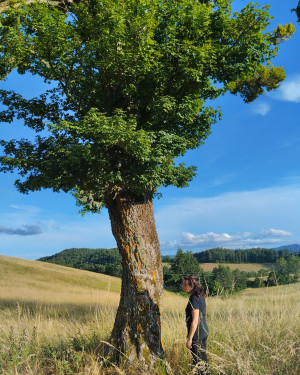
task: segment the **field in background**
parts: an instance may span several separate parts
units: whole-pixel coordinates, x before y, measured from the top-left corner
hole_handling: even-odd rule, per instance
[[[232,270],[237,269],[241,271],[252,272],[257,272],[262,269],[271,270],[273,269],[274,265],[274,263],[222,263],[218,262],[220,263],[199,263],[199,267],[206,272],[210,272],[219,265],[227,266]],[[163,266],[167,267],[171,267],[171,263],[163,262]]]
[[[266,269],[268,270],[272,269],[273,263],[268,264],[258,263],[200,263],[200,267],[206,272],[210,272],[219,265],[228,266],[231,270],[238,269],[241,271],[252,272],[257,272],[262,269]]]
[[[101,341],[106,340],[112,327],[119,298],[120,280],[112,277],[50,264],[0,256],[0,373],[4,375],[73,375],[126,374],[122,369],[98,360],[101,355]],[[207,318],[210,330],[208,345],[208,353],[213,375],[221,374],[234,375],[300,375],[300,283],[286,286],[258,289],[250,289],[230,298],[207,298]],[[190,375],[190,356],[185,347],[185,338],[186,334],[184,312],[187,301],[185,297],[165,292],[162,322],[164,345],[167,357],[175,375]]]

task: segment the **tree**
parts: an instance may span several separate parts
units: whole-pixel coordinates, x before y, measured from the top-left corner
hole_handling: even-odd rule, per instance
[[[233,286],[233,291],[240,291],[246,288],[247,286],[247,279],[248,281],[247,275],[245,271],[241,271],[238,269],[236,269],[232,271],[233,278],[233,282],[234,288]]]
[[[167,256],[162,256],[162,262],[169,263],[171,264],[173,261],[173,257],[171,256],[165,255]]]
[[[290,255],[285,258],[283,257],[277,259],[276,262],[277,269],[278,281],[281,284],[286,284],[290,282],[294,282],[298,281],[299,276],[300,272],[300,258],[296,256],[292,255]]]
[[[185,276],[194,274],[200,278],[201,272],[198,261],[194,256],[192,252],[185,252],[184,253],[182,249],[178,249],[175,257],[172,262],[170,270],[166,270],[165,275],[165,285],[175,291],[180,291],[184,275]]]
[[[5,79],[15,68],[19,74],[39,75],[49,87],[38,97],[27,99],[16,92],[0,90],[0,98],[6,109],[0,113],[0,121],[11,123],[17,118],[37,133],[35,140],[26,139],[2,141],[1,172],[17,171],[21,177],[14,182],[21,194],[46,188],[72,193],[84,212],[99,212],[102,207],[108,208],[113,233],[122,257],[122,292],[111,340],[117,358],[125,352],[129,367],[135,363],[146,372],[152,372],[164,357],[161,341],[161,310],[162,276],[159,244],[153,214],[153,198],[162,186],[186,187],[194,176],[196,168],[175,161],[188,150],[198,148],[210,133],[211,125],[219,119],[221,111],[204,103],[226,93],[240,94],[245,102],[251,102],[266,90],[275,89],[284,78],[284,70],[271,64],[271,59],[277,55],[279,43],[294,32],[293,25],[279,26],[275,31],[267,31],[270,18],[267,7],[260,7],[250,3],[239,12],[233,13],[230,0],[201,1],[195,0],[134,0],[30,1],[15,0],[10,3],[2,1],[0,21],[0,38],[1,44],[0,79]]]
[[[254,280],[255,281],[253,281],[249,283],[250,285],[250,287],[255,288],[261,288],[263,285],[263,281],[260,277],[256,276]]]
[[[282,250],[278,250],[278,257],[280,258],[284,258],[289,256],[290,254],[290,253],[289,249],[280,249]]]
[[[279,283],[277,275],[275,270],[272,270],[269,274],[267,279],[266,286],[277,286]]]
[[[213,294],[217,294],[230,293],[234,291],[235,283],[235,279],[233,274],[231,270],[228,266],[218,265],[218,267],[214,268],[212,272],[212,277],[213,285],[212,290]]]
[[[300,272],[300,259],[299,257],[294,255],[290,255],[287,259],[287,266],[289,274],[293,274],[297,276],[299,276]]]

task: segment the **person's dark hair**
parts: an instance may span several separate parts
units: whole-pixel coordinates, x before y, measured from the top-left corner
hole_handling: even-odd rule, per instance
[[[200,282],[199,278],[193,275],[189,275],[184,277],[184,280],[188,282],[189,286],[193,287],[192,288],[191,294],[195,294],[199,297],[207,298],[207,294],[204,288]]]

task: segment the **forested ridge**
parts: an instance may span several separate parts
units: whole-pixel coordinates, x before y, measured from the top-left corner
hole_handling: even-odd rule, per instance
[[[101,248],[97,249],[83,248],[70,248],[72,249],[67,249],[53,255],[40,258],[39,261],[47,262],[61,265],[74,268],[115,276],[121,277],[122,268],[121,265],[121,257],[119,253],[118,249],[114,248],[110,249],[105,249]]]

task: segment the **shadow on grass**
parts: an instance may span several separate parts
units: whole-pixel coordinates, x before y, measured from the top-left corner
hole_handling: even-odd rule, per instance
[[[111,314],[108,316],[115,316],[117,308],[106,303],[108,302],[86,303],[82,303],[78,304],[74,303],[59,303],[55,302],[51,303],[47,302],[42,302],[31,300],[0,299],[0,311],[4,312],[6,310],[10,312],[13,317],[15,315],[19,317],[23,316],[32,317],[38,314],[46,318],[56,318],[75,319],[80,322],[85,321],[88,316],[90,319],[93,314]]]

